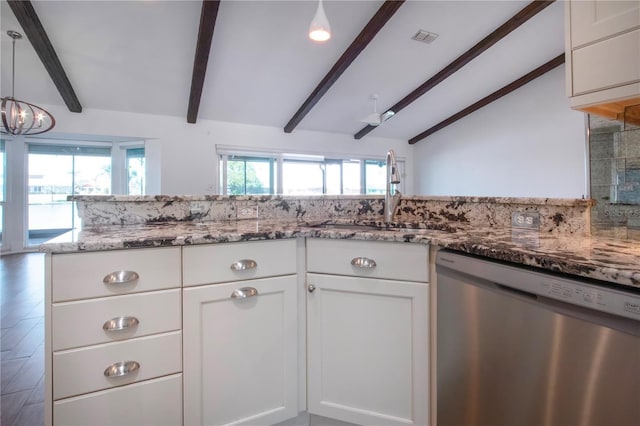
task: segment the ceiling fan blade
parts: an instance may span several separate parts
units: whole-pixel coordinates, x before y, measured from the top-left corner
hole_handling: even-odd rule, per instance
[[[360,121],[372,126],[377,126],[381,124],[382,120],[380,113],[374,112],[362,119]]]

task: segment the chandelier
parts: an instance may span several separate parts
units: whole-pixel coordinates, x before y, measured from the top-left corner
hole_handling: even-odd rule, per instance
[[[12,39],[13,48],[12,67],[12,92],[10,97],[1,97],[1,108],[2,128],[0,128],[0,133],[4,134],[21,135],[31,135],[44,133],[52,129],[55,125],[55,119],[49,112],[31,103],[19,100],[14,98],[15,82],[15,43],[17,39],[21,39],[22,35],[15,31],[10,30],[6,32]]]

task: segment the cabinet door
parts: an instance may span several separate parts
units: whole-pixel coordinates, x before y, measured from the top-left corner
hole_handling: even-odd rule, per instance
[[[221,425],[234,424],[269,425],[297,416],[297,300],[296,275],[289,276],[189,288],[183,289],[184,377],[184,419],[186,425]],[[231,297],[235,290],[247,287],[255,289],[258,294],[243,299]]]
[[[636,0],[615,1],[591,0],[570,1],[570,23],[571,49],[613,36],[640,26],[640,1]]]
[[[308,404],[310,413],[358,424],[428,425],[428,285],[396,281],[317,274],[307,274],[307,284],[316,288],[311,292],[307,286],[308,342]]]

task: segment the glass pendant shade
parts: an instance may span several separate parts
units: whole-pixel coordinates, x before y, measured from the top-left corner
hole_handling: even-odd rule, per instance
[[[0,133],[4,134],[19,135],[31,135],[43,133],[52,129],[55,125],[55,119],[51,114],[42,108],[28,102],[15,99],[13,95],[15,79],[15,40],[22,38],[21,34],[14,31],[7,31],[7,33],[13,40],[12,83],[12,96],[1,97],[1,116],[2,126],[0,129]]]
[[[312,40],[322,42],[326,41],[330,39],[331,35],[330,25],[324,11],[323,4],[322,0],[319,0],[318,7],[315,15],[310,25],[309,30],[309,38]]]

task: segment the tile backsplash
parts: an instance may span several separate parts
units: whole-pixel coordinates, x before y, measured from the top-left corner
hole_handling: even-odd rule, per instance
[[[634,126],[625,126],[622,122],[604,119],[590,115],[590,135],[589,142],[590,160],[591,198],[596,199],[596,205],[592,209],[591,216],[592,234],[634,239],[640,239],[640,129]]]

